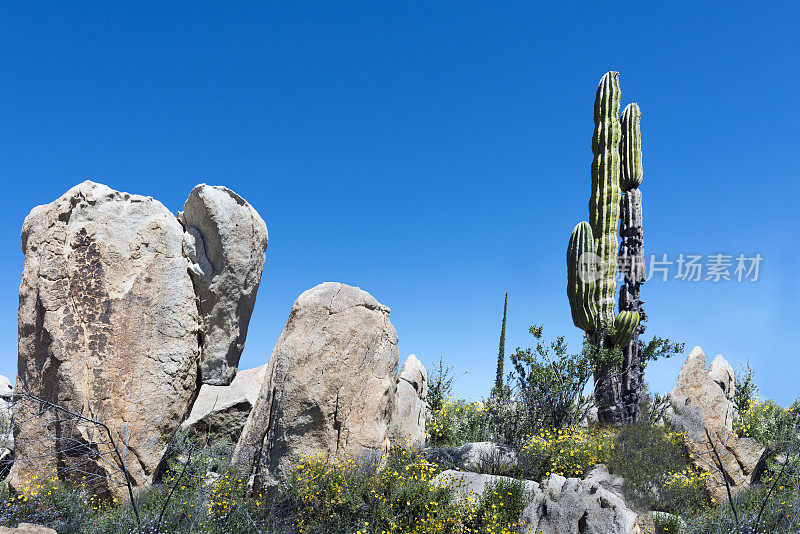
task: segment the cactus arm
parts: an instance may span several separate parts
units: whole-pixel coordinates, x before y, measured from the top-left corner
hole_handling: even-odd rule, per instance
[[[595,127],[592,146],[594,156],[591,168],[592,190],[589,205],[590,223],[594,238],[596,252],[602,262],[602,274],[598,282],[597,295],[599,321],[604,322],[614,321],[618,245],[617,234],[619,222],[620,184],[620,156],[619,147],[621,132],[619,117],[621,94],[617,72],[608,72],[603,76],[597,89],[594,113]]]
[[[584,221],[575,226],[570,237],[567,252],[567,269],[568,277],[567,292],[574,324],[588,333],[594,330],[597,320],[596,283],[596,274],[597,270],[594,240],[591,227],[588,222]]]
[[[631,103],[623,110],[621,121],[621,139],[620,146],[621,162],[620,185],[623,193],[636,188],[641,184],[643,177],[641,135],[640,128],[641,112],[639,106],[635,103]]]
[[[638,312],[630,311],[621,311],[614,320],[614,331],[613,342],[616,347],[621,347],[627,344],[633,335],[639,324],[640,317]]]

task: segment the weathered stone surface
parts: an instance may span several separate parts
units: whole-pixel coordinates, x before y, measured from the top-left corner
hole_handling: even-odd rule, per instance
[[[541,484],[540,489],[523,510],[522,519],[525,534],[638,534],[640,530],[637,514],[629,509],[621,498],[605,489],[597,483],[573,478],[565,478],[558,475],[551,475]]]
[[[0,534],[57,534],[56,530],[44,526],[27,523],[21,523],[16,527],[10,527],[0,526]]]
[[[688,356],[679,374],[676,385],[673,389],[671,395],[673,404],[679,408],[689,403],[700,408],[704,419],[711,425],[732,429],[734,407],[732,402],[727,398],[722,388],[710,377],[706,365],[706,357],[700,347],[695,347]]]
[[[710,473],[704,485],[708,493],[717,503],[727,502],[727,491],[720,467],[724,468],[733,493],[748,487],[760,474],[763,465],[762,460],[764,449],[753,438],[739,438],[731,429],[732,423],[733,405],[726,395],[722,386],[713,378],[721,374],[706,371],[706,357],[700,347],[694,347],[679,374],[677,383],[672,392],[673,411],[665,413],[665,418],[673,429],[685,432],[684,443],[696,466]],[[717,356],[722,361],[717,363],[716,370],[725,369],[727,362]],[[712,447],[712,442],[722,462],[718,461]]]
[[[294,303],[287,322],[269,360],[263,385],[237,445],[233,462],[257,474],[256,484],[272,485],[285,476],[303,455],[318,454],[337,456],[368,450],[377,451],[385,445],[394,396],[398,357],[397,336],[389,318],[390,310],[361,289],[338,283],[326,282],[306,291]]]
[[[411,353],[404,363],[397,379],[395,398],[392,411],[389,438],[392,444],[405,443],[409,445],[424,444],[426,434],[425,425],[427,410],[428,379],[426,369],[415,355]]]
[[[630,510],[620,497],[608,491],[596,482],[551,475],[540,484],[534,481],[522,481],[525,506],[521,517],[522,531],[528,534],[636,534],[640,532],[637,514]],[[434,484],[450,487],[455,491],[456,498],[463,502],[470,500],[477,501],[486,490],[500,481],[515,483],[516,479],[500,476],[450,470],[445,470],[434,479]]]
[[[256,211],[239,195],[225,187],[200,184],[192,190],[178,218],[185,227],[184,252],[190,263],[190,273],[198,296],[203,335],[201,350],[201,373],[203,384],[226,385],[231,383],[238,367],[264,266],[268,237],[266,224]]]
[[[217,436],[227,436],[234,442],[238,439],[261,388],[266,370],[266,364],[256,368],[238,371],[232,383],[226,386],[203,385],[187,419],[181,427],[195,432],[213,434]]]
[[[108,425],[136,485],[149,484],[160,461],[165,447],[186,415],[196,394],[199,355],[197,307],[187,261],[182,252],[183,228],[170,210],[151,198],[119,192],[86,180],[52,203],[34,208],[23,223],[22,242],[25,257],[19,304],[19,354],[16,393],[28,393]],[[18,406],[15,432],[16,460],[10,476],[12,487],[23,483],[26,477],[57,469],[60,476],[87,474],[94,491],[124,496],[121,486],[122,476],[106,442],[108,438],[100,427],[52,412],[38,417],[38,404],[23,400]],[[87,454],[91,443],[104,458]]]
[[[727,398],[732,400],[735,390],[735,375],[732,366],[724,359],[722,355],[717,355],[712,361],[708,374],[713,381],[718,384]]]
[[[604,464],[597,464],[584,475],[584,481],[591,483],[597,484],[606,490],[614,494],[624,500],[624,491],[623,493],[624,478],[618,475],[609,473],[607,466]]]

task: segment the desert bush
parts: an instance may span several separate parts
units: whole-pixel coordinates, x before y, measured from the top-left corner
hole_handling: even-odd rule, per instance
[[[362,470],[354,459],[328,460],[321,456],[307,458],[298,465],[286,485],[290,496],[299,506],[296,525],[300,533],[349,533],[373,534],[396,533],[443,534],[467,532],[514,532],[509,528],[520,518],[522,503],[522,485],[516,483],[500,484],[485,493],[484,498],[462,502],[454,498],[453,489],[434,483],[434,479],[440,470],[420,453],[396,447],[376,470]]]
[[[610,428],[572,428],[568,429],[544,430],[531,437],[520,453],[520,468],[524,471],[525,477],[534,480],[541,480],[553,473],[566,477],[582,477],[587,470],[599,463],[607,463],[614,446],[614,430]]]
[[[520,519],[524,506],[524,484],[519,480],[505,481],[501,480],[486,486],[483,498],[479,500],[469,519],[465,522],[466,532],[506,534],[517,532],[521,525]]]
[[[727,506],[709,508],[704,513],[687,516],[688,532],[692,534],[726,534],[730,533],[745,534],[800,533],[800,501],[795,487],[780,483],[768,499],[769,485],[756,485],[747,490],[739,492],[733,499],[737,511],[735,516],[731,508]]]
[[[538,341],[534,348],[518,349],[510,356],[514,370],[511,376],[512,390],[523,409],[525,430],[532,433],[547,429],[558,429],[572,427],[578,423],[582,415],[579,409],[581,396],[592,374],[591,358],[588,345],[577,355],[568,354],[565,339],[562,335],[549,343],[542,342],[543,326],[530,326],[529,331]]]
[[[462,399],[445,398],[441,401],[439,409],[430,411],[426,425],[427,441],[429,445],[440,446],[457,446],[469,442],[484,441],[489,438],[490,428],[489,419],[484,402],[480,401],[474,402],[468,402]]]
[[[733,400],[737,416],[743,414],[756,400],[758,393],[758,389],[755,383],[753,370],[748,363],[741,366],[736,374],[736,378],[734,386],[734,391]]]
[[[623,490],[626,498],[632,505],[641,510],[655,510],[677,514],[684,514],[691,510],[698,510],[705,506],[707,501],[704,482],[708,475],[692,466],[685,450],[681,433],[673,432],[661,427],[642,422],[620,428],[616,434],[614,446],[608,457],[609,469],[624,478]]]
[[[445,400],[452,396],[453,383],[455,379],[453,366],[445,366],[443,362],[443,356],[441,356],[438,364],[433,367],[432,372],[429,378],[428,394],[427,399],[428,407],[430,412],[435,412],[440,410]]]
[[[788,409],[784,409],[772,400],[759,401],[757,397],[750,400],[746,408],[740,413],[734,424],[734,429],[739,437],[751,437],[755,439],[761,444],[766,446],[778,441],[789,439],[797,432],[800,413],[796,404]]]
[[[676,515],[667,513],[654,512],[653,517],[654,531],[658,534],[681,534],[683,531],[683,527],[681,517]]]

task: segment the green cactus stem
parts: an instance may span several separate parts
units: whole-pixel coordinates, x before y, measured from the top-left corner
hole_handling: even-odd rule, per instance
[[[631,103],[623,110],[621,121],[621,130],[622,134],[620,145],[621,162],[620,185],[623,192],[629,191],[638,187],[641,183],[643,178],[641,133],[640,128],[641,112],[639,106],[635,103]]]
[[[619,224],[620,182],[620,156],[619,147],[621,132],[619,117],[621,94],[617,72],[608,72],[602,78],[597,90],[594,111],[594,119],[595,127],[592,146],[594,157],[591,167],[592,189],[589,205],[590,223],[594,238],[596,252],[601,262],[601,274],[597,289],[599,321],[604,322],[614,321],[616,304],[615,300],[618,251],[617,229]]]
[[[639,314],[637,312],[629,311],[622,311],[616,316],[614,323],[614,331],[613,342],[615,347],[621,347],[627,344],[635,332],[639,324],[640,318]]]
[[[575,226],[570,237],[567,252],[567,271],[568,279],[567,292],[574,324],[588,333],[594,331],[597,320],[597,267],[594,240],[591,227],[588,222],[584,221]]]

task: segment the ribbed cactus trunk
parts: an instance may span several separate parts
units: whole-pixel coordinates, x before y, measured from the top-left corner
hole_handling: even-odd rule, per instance
[[[620,184],[620,153],[621,127],[619,118],[621,95],[618,72],[608,72],[602,78],[597,89],[594,111],[595,126],[592,145],[593,157],[591,168],[591,195],[589,205],[590,223],[595,242],[595,250],[601,264],[597,288],[598,321],[600,326],[611,326],[615,318],[616,277],[618,260],[618,242],[617,237],[621,191]],[[610,364],[595,368],[595,398],[598,405],[598,418],[604,425],[620,422],[624,411],[621,394],[621,376],[619,370]],[[603,348],[613,348],[613,341],[607,336],[599,336],[595,333],[594,343]]]
[[[621,94],[617,72],[609,72],[602,78],[597,90],[594,113],[595,126],[592,145],[594,157],[591,167],[592,190],[589,205],[590,223],[595,242],[596,253],[602,263],[600,276],[597,289],[598,312],[600,321],[613,321],[615,317],[615,301],[618,252],[617,232],[619,223],[620,175],[620,156],[619,147],[621,132],[619,117]]]

